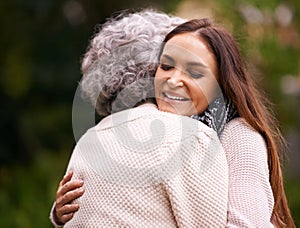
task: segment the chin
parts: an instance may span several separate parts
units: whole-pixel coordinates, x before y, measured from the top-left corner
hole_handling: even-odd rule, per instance
[[[179,114],[177,113],[175,108],[171,107],[168,105],[166,105],[158,103],[158,109],[161,111],[175,114]]]
[[[166,107],[167,106],[160,107],[158,105],[158,109],[161,111],[174,114],[185,116],[188,116],[189,114],[185,112],[179,111],[183,109],[176,109],[172,107],[168,107],[170,106]]]
[[[161,111],[170,113],[185,116],[190,116],[194,114],[195,113],[197,113],[195,109],[194,109],[189,106],[185,105],[181,105],[174,103],[176,104],[172,105],[164,101],[159,100],[157,103],[158,107],[159,110]]]

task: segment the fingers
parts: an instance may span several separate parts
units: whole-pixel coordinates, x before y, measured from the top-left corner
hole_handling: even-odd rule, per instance
[[[57,214],[63,215],[73,213],[77,211],[78,211],[79,207],[79,204],[68,204],[66,205],[65,205],[62,207],[56,210]]]
[[[60,183],[59,187],[56,193],[56,204],[60,207],[68,203],[70,203],[74,200],[82,195],[84,191],[83,187],[83,181],[81,180],[71,180],[71,179],[73,175],[73,171],[69,172],[65,175]]]
[[[70,171],[66,174],[65,175],[61,181],[59,185],[62,186],[69,181],[70,181],[73,175],[73,171]]]
[[[62,186],[59,186],[59,188],[57,192],[59,196],[63,195],[75,189],[79,188],[83,186],[83,181],[81,180],[72,180],[66,183]]]
[[[73,218],[74,214],[75,213],[68,213],[70,214],[63,215],[61,218],[62,223],[64,224]]]
[[[82,188],[78,188],[80,189],[76,189],[65,194],[65,196],[60,198],[56,200],[55,211],[54,211],[56,218],[56,220],[63,224],[73,218],[74,214],[79,208],[79,204],[77,204],[71,203],[70,199],[75,199],[79,197],[84,193],[84,189]]]
[[[70,183],[71,186],[75,187],[70,189],[72,189],[71,191],[69,188],[69,190],[62,194],[58,191],[56,199],[56,204],[60,207],[61,207],[66,204],[70,203],[74,200],[83,195],[84,191],[84,188],[82,187],[83,183],[79,184],[78,185],[78,181],[71,181],[77,183]],[[73,186],[78,186],[76,187]]]
[[[56,193],[56,203],[55,207],[54,212],[55,217],[58,222],[63,224],[73,218],[74,214],[79,208],[79,204],[75,204],[71,202],[84,194],[84,190],[83,185],[83,181],[81,180],[71,180],[73,173],[74,172],[70,171],[64,176],[59,185],[59,187]]]
[[[55,209],[56,216],[59,223],[64,224],[73,218],[75,212],[78,211],[79,207],[79,205],[77,204],[69,204],[62,207],[61,208]]]

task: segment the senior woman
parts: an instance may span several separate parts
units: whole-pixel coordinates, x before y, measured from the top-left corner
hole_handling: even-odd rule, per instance
[[[154,96],[152,79],[157,66],[157,59],[162,41],[166,33],[184,20],[147,10],[142,12],[127,15],[107,22],[92,40],[82,63],[82,71],[84,75],[81,85],[83,91],[94,102],[98,113],[106,117],[96,126],[85,133],[79,141],[74,150],[67,169],[74,172],[74,180],[70,180],[73,173],[68,173],[63,179],[57,192],[57,198],[50,215],[54,225],[69,227],[79,226],[96,227],[118,226],[127,227],[221,227],[226,225],[227,205],[228,177],[226,157],[215,131],[199,121],[187,117],[159,111],[151,101]],[[83,195],[82,184],[79,180],[84,180],[85,193]],[[179,115],[190,115],[180,110]],[[198,103],[202,102],[203,97],[199,97]],[[76,198],[75,204],[70,202]],[[218,85],[212,82],[214,88]]]

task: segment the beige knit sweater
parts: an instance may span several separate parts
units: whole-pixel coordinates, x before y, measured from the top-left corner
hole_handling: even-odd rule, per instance
[[[248,125],[242,118],[238,118],[229,122],[225,128],[221,136],[221,142],[226,154],[229,167],[229,182],[228,215],[226,227],[263,227],[261,228],[274,227],[270,221],[274,205],[273,193],[269,181],[269,172],[267,158],[267,151],[265,142],[262,136]]]
[[[125,159],[123,155],[124,151],[112,151],[108,149],[108,154],[119,164],[125,164],[125,167],[152,167],[165,161],[175,153],[172,145],[195,145],[195,149],[180,147],[180,152],[189,154],[188,159],[184,158],[184,165],[165,175],[160,172],[147,172],[153,179],[138,176],[141,185],[136,185],[138,181],[134,181],[134,175],[128,175],[127,168],[125,177],[121,168],[118,174],[116,166],[112,175],[105,174],[104,169],[97,170],[86,157],[77,145],[73,153],[68,169],[72,169],[76,172],[74,178],[84,179],[86,192],[78,201],[82,207],[65,227],[114,227],[118,226],[139,227],[170,227],[174,226],[187,227],[273,227],[270,221],[274,203],[273,196],[269,181],[266,146],[262,137],[240,118],[234,119],[227,124],[221,136],[221,140],[226,156],[229,169],[228,201],[227,208],[224,204],[227,200],[225,188],[227,171],[222,151],[219,147],[215,134],[208,128],[195,120],[187,121],[191,132],[181,130],[176,115],[159,112],[151,107],[143,107],[130,114],[125,110],[125,122],[117,113],[101,121],[95,128],[88,131],[87,135],[94,130],[105,145],[105,152],[112,144],[123,149],[127,147]],[[124,126],[128,126],[125,132],[129,129],[131,134],[140,139],[147,141],[150,134],[149,125],[153,119],[162,121],[165,131],[160,149],[153,150],[153,156],[142,158],[147,152],[143,156],[132,151],[124,141],[116,140],[123,134],[116,134],[116,129],[120,130]],[[205,152],[212,144],[214,149],[211,154]],[[227,210],[227,220],[224,224],[224,210]],[[58,227],[53,220],[53,206],[50,216],[54,225]],[[143,133],[145,125],[149,134]],[[188,138],[198,139],[187,142]],[[195,125],[198,129],[195,135]],[[149,120],[147,125],[144,120]],[[157,132],[156,127],[152,132]],[[203,173],[203,169],[208,171]]]
[[[215,132],[200,122],[190,118],[158,111],[154,105],[147,104],[133,109],[120,112],[105,118],[95,127],[87,131],[75,147],[67,170],[74,170],[74,178],[84,179],[85,194],[77,200],[80,205],[80,209],[64,227],[225,227],[227,215],[228,177],[228,170],[225,153]]]

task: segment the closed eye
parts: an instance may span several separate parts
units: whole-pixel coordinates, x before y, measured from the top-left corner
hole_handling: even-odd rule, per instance
[[[174,68],[174,66],[166,64],[160,64],[160,68],[165,71],[167,71]]]
[[[191,75],[192,78],[198,79],[204,76],[204,74],[190,71],[187,72]]]

